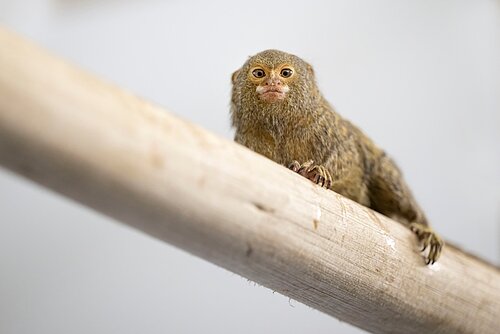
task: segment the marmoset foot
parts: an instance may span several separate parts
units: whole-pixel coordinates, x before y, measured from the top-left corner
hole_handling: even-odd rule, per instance
[[[410,223],[410,230],[414,232],[419,240],[423,245],[422,251],[425,251],[426,248],[429,247],[429,252],[426,259],[426,264],[432,264],[436,262],[440,256],[444,243],[442,239],[428,226],[423,224],[417,223]]]
[[[327,169],[323,166],[319,165],[315,165],[313,160],[309,160],[301,165],[298,161],[294,161],[287,167],[297,173],[305,177],[315,183],[325,188],[330,189],[332,184],[332,178],[330,174]]]

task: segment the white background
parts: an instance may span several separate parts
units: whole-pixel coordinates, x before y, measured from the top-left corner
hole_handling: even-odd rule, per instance
[[[330,1],[258,1],[62,0],[16,1],[0,0],[0,23],[28,37],[66,59],[227,138],[232,138],[228,115],[230,76],[250,55],[268,48],[277,48],[297,54],[314,65],[321,90],[340,113],[358,125],[397,160],[431,223],[446,239],[490,261],[499,264],[500,205],[500,0]],[[361,331],[196,258],[139,233],[0,169],[0,334],[63,333],[357,333]]]

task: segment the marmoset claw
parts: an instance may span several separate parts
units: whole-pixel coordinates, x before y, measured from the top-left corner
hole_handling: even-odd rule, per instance
[[[332,184],[332,179],[331,175],[327,169],[323,166],[319,165],[315,165],[313,160],[309,160],[302,164],[301,165],[298,161],[294,161],[287,167],[297,173],[305,177],[315,183],[325,188],[330,189]]]
[[[442,239],[428,226],[423,224],[417,223],[410,223],[410,230],[414,232],[421,243],[422,243],[423,247],[422,251],[425,251],[429,246],[429,252],[426,258],[426,264],[432,264],[436,262],[440,256],[444,243]]]

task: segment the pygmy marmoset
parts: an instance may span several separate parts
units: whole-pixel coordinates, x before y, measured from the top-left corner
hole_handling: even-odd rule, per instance
[[[266,50],[248,59],[243,66],[232,75],[232,91],[231,116],[232,124],[235,129],[235,141],[289,168],[319,185],[325,187],[392,218],[409,227],[423,244],[424,251],[428,246],[427,264],[435,262],[439,257],[444,244],[440,237],[429,227],[424,214],[416,202],[395,163],[362,132],[356,127],[336,113],[320,92],[316,84],[313,69],[308,63],[296,56],[276,50]]]

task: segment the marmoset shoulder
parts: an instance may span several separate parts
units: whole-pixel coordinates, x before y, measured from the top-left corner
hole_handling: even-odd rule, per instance
[[[240,69],[233,73],[232,78],[231,123],[235,129],[235,141],[289,168],[319,185],[329,189],[396,220],[409,227],[423,244],[424,250],[429,247],[426,263],[434,263],[439,257],[444,244],[440,237],[429,227],[427,219],[413,196],[400,171],[392,159],[358,128],[340,116],[326,100],[318,89],[313,68],[306,62],[297,56],[276,50],[266,50],[248,59]]]

